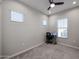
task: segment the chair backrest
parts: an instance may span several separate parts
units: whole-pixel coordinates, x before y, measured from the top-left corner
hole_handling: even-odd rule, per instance
[[[48,39],[52,39],[51,33],[50,32],[46,32],[46,38]]]

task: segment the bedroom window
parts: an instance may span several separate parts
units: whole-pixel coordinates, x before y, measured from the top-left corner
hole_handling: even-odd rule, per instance
[[[58,37],[65,38],[69,37],[68,36],[68,20],[69,19],[66,18],[58,20],[57,26],[58,28]]]
[[[43,26],[46,26],[47,24],[47,20],[43,20],[42,23]]]
[[[21,13],[15,11],[11,11],[11,21],[19,22],[23,22],[24,21],[23,18],[24,20],[24,15]]]

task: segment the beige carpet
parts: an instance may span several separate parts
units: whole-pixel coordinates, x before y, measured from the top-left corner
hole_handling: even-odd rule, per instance
[[[11,58],[14,59],[79,59],[79,50],[78,50],[71,48],[61,45],[56,45],[50,44],[46,45],[48,44],[44,44],[42,45],[27,52],[17,57]]]

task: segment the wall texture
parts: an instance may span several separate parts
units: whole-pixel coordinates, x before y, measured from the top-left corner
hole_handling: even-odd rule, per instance
[[[1,59],[2,51],[2,0],[0,0],[0,59]]]
[[[38,12],[38,11],[31,8],[27,6],[21,4],[14,1],[5,1],[3,4],[3,50],[2,48],[3,52],[3,55],[8,55],[8,56],[16,53],[29,48],[34,46],[35,45],[36,45],[43,42],[45,33],[47,30],[47,26],[46,28],[41,26],[42,20],[48,20],[47,16],[43,14],[40,12]],[[16,22],[12,22],[11,19],[10,14],[11,16],[10,12],[11,14],[11,10],[19,12],[24,14],[24,22],[20,23]]]
[[[1,45],[2,41],[2,34],[1,36],[2,31],[1,24],[2,20],[1,13],[2,15],[1,10],[1,3],[0,6],[0,58],[1,56],[2,44]]]
[[[75,7],[75,8],[68,10],[66,10],[62,12],[57,13],[49,17],[49,31],[53,32],[57,32],[57,20],[62,18],[67,17],[68,19],[68,38],[67,39],[59,38],[58,39],[59,42],[63,42],[63,43],[75,46],[78,46],[79,48],[79,26],[78,28],[79,22],[79,7]]]

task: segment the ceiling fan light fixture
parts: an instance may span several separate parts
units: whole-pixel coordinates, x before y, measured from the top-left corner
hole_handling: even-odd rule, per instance
[[[55,4],[53,2],[50,6],[51,8],[55,7]]]

